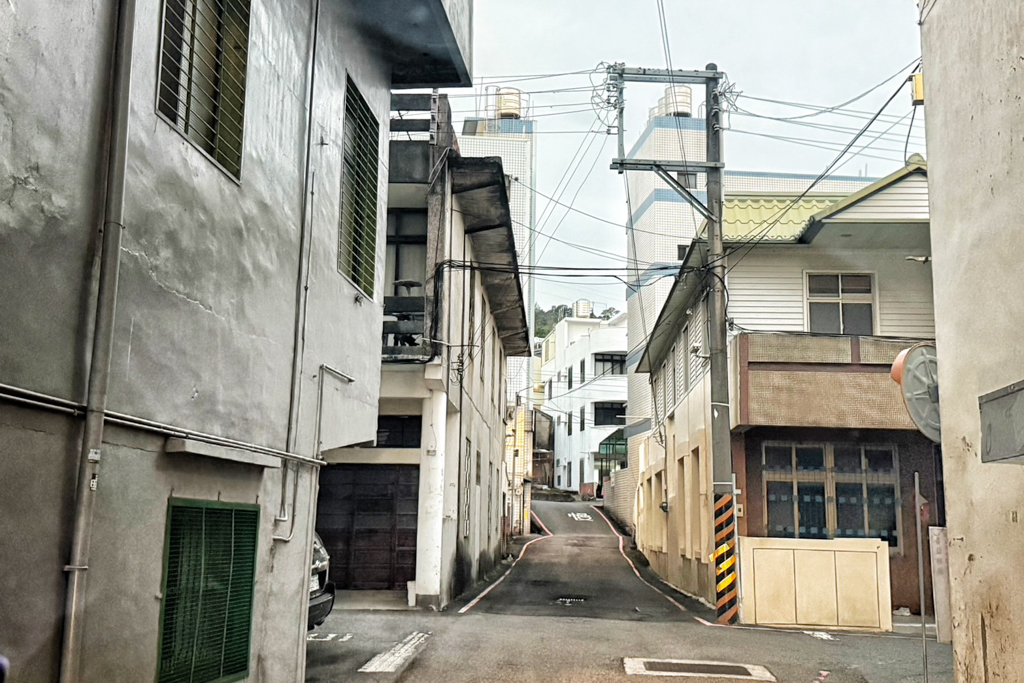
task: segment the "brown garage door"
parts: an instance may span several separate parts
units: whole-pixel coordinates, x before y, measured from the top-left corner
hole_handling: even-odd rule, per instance
[[[405,590],[407,582],[415,579],[415,568],[419,467],[405,465],[330,465],[321,469],[317,519],[317,529],[331,558],[330,577],[339,589],[371,590],[398,589]]]

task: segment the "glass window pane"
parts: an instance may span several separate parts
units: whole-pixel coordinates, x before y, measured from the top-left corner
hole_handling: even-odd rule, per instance
[[[792,484],[787,482],[766,482],[767,515],[767,536],[772,537],[795,537]]]
[[[799,537],[804,538],[828,538],[825,509],[825,484],[809,483],[799,483],[798,488],[798,507]]]
[[[796,462],[798,471],[824,471],[825,467],[824,458],[824,448],[820,446],[800,446],[796,448]]]
[[[890,485],[868,485],[867,490],[867,499],[869,518],[869,525],[868,536],[878,538],[887,541],[890,547],[896,546],[898,541],[897,537],[896,514],[896,498],[894,488]]]
[[[841,333],[840,318],[840,307],[838,303],[809,303],[810,325],[810,332],[825,333],[837,334]]]
[[[835,532],[835,538],[848,537],[865,537],[865,527],[863,489],[861,484],[842,484],[836,483],[836,490],[837,528]]]
[[[839,294],[839,275],[808,275],[808,291],[812,297],[827,297],[838,298]]]
[[[861,450],[859,447],[844,446],[836,446],[834,449],[834,468],[836,473],[849,473],[858,474],[862,471]]]
[[[844,274],[842,277],[842,294],[871,294],[871,275],[852,275]]]
[[[792,448],[789,446],[765,446],[764,451],[764,469],[768,471],[788,473],[792,472]]]
[[[873,449],[869,448],[865,450],[867,468],[868,474],[885,474],[893,472],[893,453],[891,449]]]
[[[872,304],[851,304],[845,303],[842,305],[843,321],[843,334],[854,335],[869,335],[873,334],[873,325]]]

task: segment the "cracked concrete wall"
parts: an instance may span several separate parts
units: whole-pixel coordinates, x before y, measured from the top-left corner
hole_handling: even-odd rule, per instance
[[[951,581],[955,676],[957,681],[1018,681],[1024,664],[1024,641],[1018,619],[1024,608],[1024,592],[1016,585],[1016,570],[1024,561],[1024,495],[1024,465],[981,463],[981,432],[978,397],[1024,378],[1024,345],[1020,344],[1024,320],[1024,275],[1021,270],[1020,223],[1024,210],[1024,101],[1024,6],[1017,0],[986,0],[969,3],[929,1],[924,4],[922,34],[928,124],[927,131],[936,329],[941,395],[942,438]]]
[[[136,19],[124,239],[108,409],[261,446],[285,449],[298,272],[312,0],[252,0],[241,180],[232,180],[155,113],[161,0],[139,0]],[[13,0],[0,4],[0,284],[0,382],[78,402],[85,400],[101,205],[114,0],[72,4]],[[289,523],[276,524],[283,471],[166,453],[162,436],[110,428],[100,481],[89,583],[85,665],[89,680],[138,680],[138,671],[156,671],[160,581],[167,496],[259,502],[263,509],[250,681],[278,681],[302,678],[306,587],[316,481],[308,467],[300,470],[297,501],[286,493],[296,523],[294,543],[270,543],[271,533],[289,533]],[[380,156],[386,151],[391,68],[353,27],[351,1],[323,2],[314,107],[309,294],[297,450],[306,457],[314,454],[321,363],[352,376],[355,382],[325,382],[332,447],[375,438],[383,294],[379,277],[373,297],[362,296],[337,269],[341,152],[346,76],[355,82],[380,123]],[[0,406],[0,479],[11,493],[0,504],[0,651],[14,660],[16,683],[54,680],[58,661],[80,419],[4,404]],[[380,161],[378,196],[378,273],[383,271],[386,162]]]

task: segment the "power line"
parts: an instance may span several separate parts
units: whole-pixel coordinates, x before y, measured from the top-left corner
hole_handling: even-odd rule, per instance
[[[777,217],[769,221],[756,237],[747,241],[732,253],[739,251],[745,248],[747,251],[739,256],[729,267],[730,271],[758,244],[763,240],[774,226],[794,207],[823,179],[827,177],[848,152],[872,125],[904,88],[906,81],[903,81],[877,112],[865,125],[845,146],[836,157],[798,197],[777,213]],[[705,267],[711,267],[710,261]]]
[[[816,112],[790,117],[764,117],[767,118],[774,118],[777,120],[786,120],[790,121],[818,116],[823,114],[830,113],[847,106],[864,98],[885,85],[905,72],[912,65],[917,65],[920,61],[920,57],[917,57],[908,64],[900,68],[897,72],[865,91],[839,104],[829,107]]]
[[[597,163],[602,157],[608,140],[607,136],[602,143],[594,160],[570,201],[567,209],[549,235],[549,238],[535,260],[539,262],[543,256],[551,242],[551,240],[557,232],[570,212],[582,189],[592,175]]]

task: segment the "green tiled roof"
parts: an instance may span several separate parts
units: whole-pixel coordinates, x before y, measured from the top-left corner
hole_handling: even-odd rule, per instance
[[[813,195],[797,200],[798,195],[788,196],[748,196],[732,195],[725,198],[723,237],[726,242],[738,242],[754,238],[769,242],[794,242],[803,231],[811,217],[839,201],[843,196],[831,196]],[[762,233],[771,224],[766,235]]]

